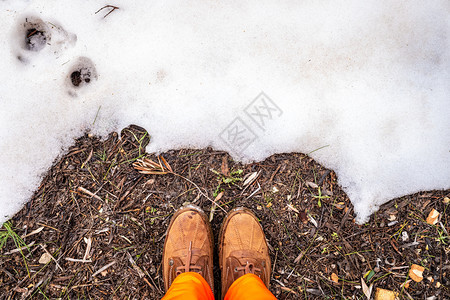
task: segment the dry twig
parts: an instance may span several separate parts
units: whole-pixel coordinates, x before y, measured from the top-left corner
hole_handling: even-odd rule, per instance
[[[97,11],[94,13],[96,14],[100,12],[100,11],[104,9],[108,8],[112,9],[102,18],[105,18],[115,10],[117,9],[118,11],[119,7],[111,5],[105,5],[105,6],[101,8]]]
[[[179,174],[174,172],[172,168],[162,156],[158,156],[158,163],[155,162],[147,158],[139,159],[134,163],[133,162],[133,167],[141,173],[144,174],[162,175],[167,174],[171,174],[175,176],[179,177],[187,181],[193,185],[199,192],[201,194],[211,202],[214,204],[224,212],[227,211],[217,204],[215,200],[212,199],[206,194],[201,190],[199,186],[189,179]]]

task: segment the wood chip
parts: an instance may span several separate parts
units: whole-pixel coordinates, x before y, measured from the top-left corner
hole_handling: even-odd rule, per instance
[[[93,274],[92,273],[92,277],[94,277],[99,274],[101,273],[116,263],[116,261],[112,261],[112,262],[108,264],[101,268]]]
[[[92,244],[92,240],[90,236],[89,238],[84,237],[84,240],[87,245],[86,248],[85,254],[83,260],[88,260],[90,257],[90,253]]]
[[[92,261],[91,259],[87,260],[81,259],[76,259],[68,257],[66,257],[65,260],[73,262],[89,263],[93,262]]]
[[[375,300],[395,300],[397,295],[397,293],[393,292],[393,291],[380,288],[377,288],[375,294]]]
[[[423,279],[423,272],[425,269],[424,267],[414,264],[413,264],[410,269],[409,272],[409,277],[413,280],[417,282],[421,282]]]
[[[426,221],[428,224],[433,225],[437,224],[440,213],[434,209],[432,209],[427,218]]]
[[[444,197],[443,202],[445,204],[449,204],[450,202],[450,198],[448,197]]]

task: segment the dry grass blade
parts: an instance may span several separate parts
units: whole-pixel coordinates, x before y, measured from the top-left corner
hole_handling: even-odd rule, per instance
[[[162,158],[167,168],[167,169],[163,166],[160,160],[159,159],[159,163],[157,163],[147,158],[142,158],[144,159],[138,159],[134,164],[133,162],[133,167],[141,173],[144,174],[149,174],[162,175],[170,173],[174,173],[173,172],[170,166],[166,161]]]
[[[159,156],[159,159],[162,160],[162,161],[167,168],[172,174],[173,172],[173,171],[171,167],[164,158],[165,157]]]

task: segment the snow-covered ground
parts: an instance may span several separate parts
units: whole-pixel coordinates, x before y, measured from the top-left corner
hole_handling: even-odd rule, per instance
[[[335,170],[341,184],[354,204],[358,222],[363,222],[383,203],[395,197],[423,190],[450,188],[450,6],[449,0],[429,1],[381,1],[377,0],[301,1],[252,0],[246,1],[114,1],[0,0],[0,211],[0,224],[18,211],[38,186],[43,174],[74,140],[88,130],[100,136],[134,123],[146,128],[153,137],[147,151],[152,152],[183,147],[212,147],[229,151],[236,158],[244,161],[261,160],[274,153],[295,151],[307,153],[327,167]],[[119,7],[105,18],[110,8],[95,12],[107,4]]]

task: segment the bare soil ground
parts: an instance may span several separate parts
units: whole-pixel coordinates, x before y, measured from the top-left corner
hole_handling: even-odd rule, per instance
[[[150,141],[144,129],[132,126],[122,130],[122,139],[113,133],[104,141],[87,135],[77,140],[74,146],[54,164],[30,202],[9,222],[9,226],[28,246],[18,251],[21,241],[10,236],[0,250],[0,299],[34,298],[39,299],[159,299],[165,294],[161,273],[161,257],[166,228],[174,211],[188,201],[203,208],[211,218],[216,241],[220,225],[226,211],[238,206],[250,207],[261,221],[268,240],[273,267],[270,290],[280,299],[366,299],[363,281],[369,287],[373,285],[372,298],[377,288],[395,291],[400,299],[450,299],[449,190],[423,192],[393,200],[386,204],[363,226],[355,224],[352,204],[337,183],[336,175],[304,154],[295,153],[274,155],[262,162],[245,165],[235,162],[227,153],[204,149],[185,149],[161,154],[176,174],[146,175],[138,172],[131,163],[144,156],[158,163],[158,156],[144,153],[143,147]],[[413,263],[424,267],[423,279],[420,283],[410,279],[409,272]],[[425,221],[432,208],[440,213],[437,224],[431,226]],[[218,266],[215,270],[217,284],[221,280]],[[212,199],[217,198],[218,208],[201,193]],[[6,228],[0,231],[5,236]]]

